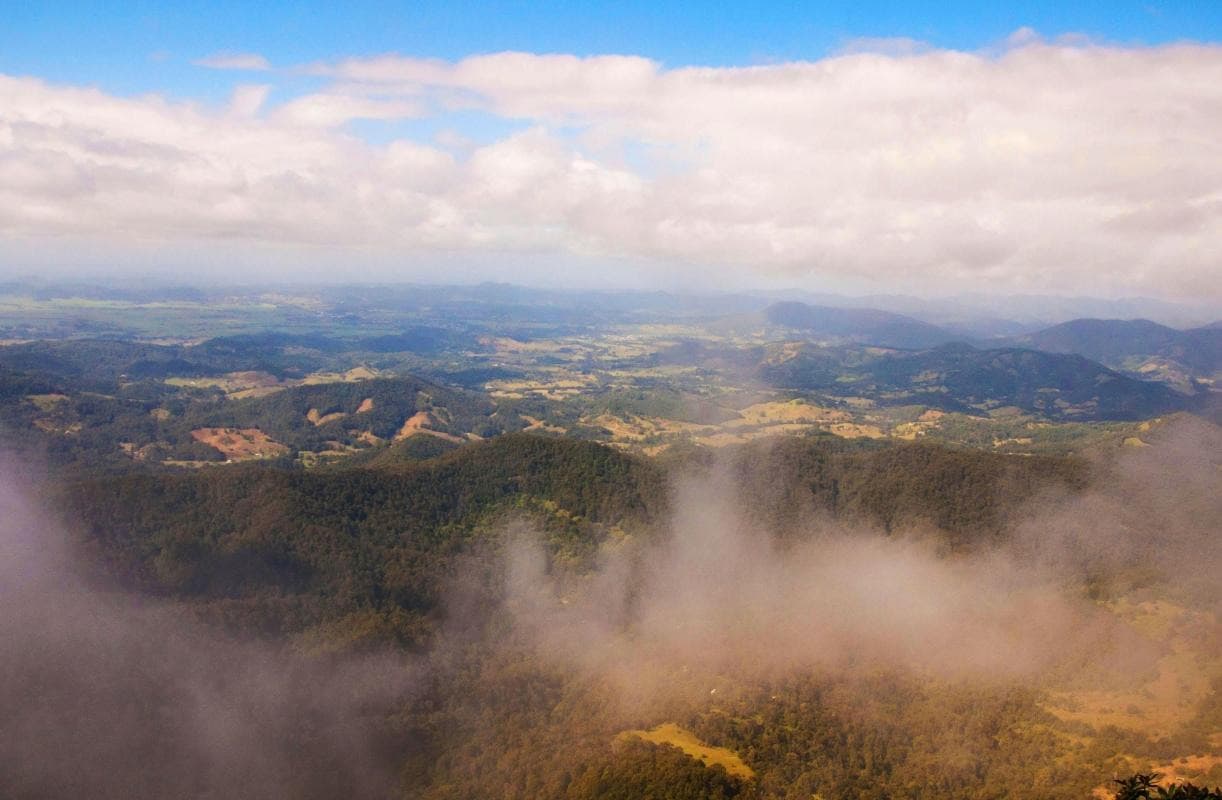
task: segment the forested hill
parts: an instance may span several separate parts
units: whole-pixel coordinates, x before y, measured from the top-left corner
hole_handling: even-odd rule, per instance
[[[1213,384],[1222,368],[1222,329],[1215,325],[1183,330],[1174,329],[1146,320],[1077,319],[1011,340],[1012,344],[1057,353],[1077,353],[1116,369],[1144,379],[1156,378],[1187,392],[1203,391]]]
[[[828,436],[816,440],[792,438],[758,443],[737,450],[733,468],[745,498],[750,498],[752,515],[777,531],[793,530],[814,510],[889,531],[909,526],[929,525],[941,532],[949,542],[968,546],[979,538],[1000,535],[1008,521],[1007,515],[1041,490],[1079,491],[1088,484],[1088,465],[1080,459],[1058,457],[1018,457],[918,443],[898,445],[852,445]]]
[[[494,536],[506,512],[526,515],[543,531],[550,554],[576,569],[586,569],[614,527],[646,535],[665,521],[671,476],[708,467],[699,463],[662,465],[594,443],[513,433],[424,461],[306,471],[251,464],[179,474],[151,473],[98,477],[71,485],[65,504],[87,522],[87,539],[113,574],[131,588],[184,598],[205,606],[220,604],[237,626],[275,632],[302,630],[357,613],[373,619],[362,635],[417,644],[426,633],[455,556]],[[922,445],[856,446],[834,437],[814,437],[737,450],[730,459],[746,487],[743,496],[768,529],[795,534],[800,513],[813,508],[886,530],[909,524],[933,524],[952,542],[965,543],[1000,532],[1007,510],[1044,485],[1073,489],[1085,481],[1085,468],[1076,460],[1014,457]]]
[[[1111,366],[1122,366],[1127,360],[1160,356],[1177,359],[1205,373],[1216,371],[1222,363],[1222,329],[1215,325],[1181,331],[1146,320],[1077,319],[1014,339],[1015,343],[1057,353],[1077,353]]]
[[[415,414],[427,415],[427,429],[460,439],[469,432],[483,437],[503,432],[508,415],[499,413],[486,396],[440,385],[411,376],[392,378],[378,378],[353,382],[332,382],[292,387],[266,396],[245,398],[191,409],[180,426],[184,428],[215,426],[256,427],[278,441],[295,448],[320,450],[328,441],[351,442],[362,434],[377,440],[391,440]],[[514,419],[510,423],[519,427],[523,424]]]
[[[1216,726],[1222,683],[1193,711],[1175,741],[1061,720],[1047,709],[1047,692],[1003,680],[965,681],[874,665],[858,669],[728,673],[706,647],[679,660],[656,659],[632,614],[632,602],[667,602],[692,591],[684,573],[663,573],[680,595],[656,597],[641,576],[665,561],[672,513],[685,508],[681,487],[693,479],[732,493],[727,501],[781,563],[808,544],[794,538],[819,535],[805,526],[833,521],[849,544],[910,546],[873,536],[904,536],[911,526],[961,563],[1008,532],[1010,516],[1036,495],[1078,493],[1092,479],[1087,463],[1074,458],[1013,456],[918,443],[851,441],[828,435],[794,437],[712,450],[694,448],[651,460],[596,443],[518,433],[467,444],[432,459],[395,458],[395,448],[382,449],[376,463],[341,462],[310,470],[269,461],[185,472],[108,473],[65,485],[56,498],[100,570],[92,580],[140,592],[139,603],[205,622],[208,634],[292,655],[287,664],[328,675],[335,665],[369,664],[377,683],[387,653],[410,661],[411,688],[389,700],[364,702],[360,684],[336,669],[329,691],[357,698],[359,726],[337,728],[363,760],[340,748],[334,762],[302,763],[302,741],[326,743],[335,715],[306,690],[273,709],[291,730],[268,746],[290,748],[294,769],[265,783],[293,789],[265,796],[330,797],[338,783],[373,766],[398,781],[399,793],[352,790],[351,796],[459,799],[605,800],[609,798],[860,798],[1074,800],[1131,766],[1119,753],[1150,761],[1195,750]],[[104,678],[121,687],[124,717],[188,766],[196,752],[172,734],[191,729],[196,685],[157,665],[161,640],[139,631],[137,656],[115,648],[103,629]],[[587,616],[557,639],[533,639],[533,625],[547,626],[559,608],[578,608],[607,581],[624,588],[625,608],[597,609],[596,623],[616,626],[611,639],[585,653]],[[523,518],[542,544],[547,575],[533,575],[531,586],[547,596],[539,605],[506,590],[506,548],[517,542]],[[670,697],[645,711],[634,710],[617,681],[665,684]],[[17,685],[41,687],[65,671],[60,651],[48,647]],[[645,736],[657,725],[713,754],[709,759]],[[83,768],[111,797],[122,797],[99,757]],[[847,579],[872,593],[889,575],[866,577],[850,564]],[[726,627],[769,624],[751,605]],[[753,778],[713,762],[728,753],[753,770]],[[93,662],[84,661],[82,683],[95,686]],[[228,665],[217,684],[231,698]],[[63,697],[92,696],[72,684]],[[1067,752],[1065,737],[1086,743]],[[303,781],[315,771],[331,782]]]
[[[890,354],[864,361],[847,375],[831,355],[817,348],[801,347],[761,365],[759,376],[771,385],[783,388],[880,397],[893,404],[921,403],[951,411],[1008,406],[1056,420],[1125,420],[1142,419],[1194,406],[1192,400],[1160,383],[1137,380],[1080,356],[1012,348],[978,350],[966,344],[951,344],[920,352]]]
[[[508,511],[530,515],[546,533],[551,551],[576,561],[588,560],[614,524],[641,527],[658,518],[664,505],[665,483],[656,465],[592,443],[511,434],[427,462],[396,464],[379,469],[283,470],[261,464],[179,474],[136,474],[95,478],[71,485],[65,502],[87,523],[86,537],[113,575],[130,588],[201,602],[224,601],[238,626],[273,632],[297,630],[352,614],[372,614],[379,623],[366,633],[410,644],[419,639],[427,618],[434,612],[450,559],[490,532],[488,528]]]
[[[837,338],[862,344],[911,350],[924,349],[962,340],[962,336],[910,317],[881,310],[816,306],[791,301],[772,304],[758,316],[768,324],[796,330],[812,336]]]

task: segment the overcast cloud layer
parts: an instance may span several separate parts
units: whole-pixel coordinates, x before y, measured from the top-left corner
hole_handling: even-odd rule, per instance
[[[220,68],[259,69],[257,85],[236,84],[230,105],[222,110],[164,97],[121,98],[94,89],[50,84],[36,78],[0,76],[0,269],[20,273],[18,257],[44,246],[68,262],[76,250],[124,254],[153,248],[234,256],[279,278],[291,251],[374,265],[388,278],[399,263],[406,278],[441,254],[469,254],[493,264],[500,254],[548,254],[573,264],[567,282],[584,283],[582,271],[625,259],[658,272],[708,270],[710,281],[743,286],[756,276],[814,286],[821,278],[934,293],[981,289],[1222,299],[1218,265],[1222,232],[1222,47],[1187,45],[1132,49],[1017,38],[998,53],[971,53],[888,46],[812,62],[738,68],[665,68],[647,59],[505,53],[445,62],[386,56],[293,68],[323,79],[316,93],[280,99],[274,87],[285,75],[255,54],[220,54],[197,63]],[[507,120],[516,132],[475,144],[455,130],[426,141],[368,141],[355,134],[353,120],[447,119],[469,109]]]

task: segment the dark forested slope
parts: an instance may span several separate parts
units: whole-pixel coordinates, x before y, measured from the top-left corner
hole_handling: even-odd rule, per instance
[[[860,361],[846,371],[837,355],[808,347],[761,365],[759,376],[771,385],[790,389],[879,398],[887,404],[922,404],[953,411],[971,411],[1008,406],[1056,420],[1118,420],[1141,419],[1191,407],[1191,401],[1164,384],[1134,379],[1080,356],[1011,348],[980,350],[964,344],[950,344],[917,353],[897,353]]]
[[[422,461],[387,456],[372,466],[342,465],[310,471],[253,463],[184,473],[109,474],[70,484],[59,496],[66,514],[85,520],[84,543],[110,579],[243,636],[289,644],[325,672],[330,658],[353,658],[398,645],[419,654],[410,689],[389,705],[361,707],[379,732],[362,753],[400,778],[399,796],[432,800],[479,798],[827,798],[1077,798],[1124,767],[1119,751],[1153,758],[1172,747],[1136,734],[1108,731],[1068,754],[1064,741],[1089,729],[1064,724],[1044,708],[1040,692],[1002,681],[965,681],[858,663],[847,671],[722,674],[710,652],[651,670],[635,648],[631,625],[616,631],[611,650],[555,657],[528,632],[549,611],[508,595],[500,568],[518,515],[535,527],[550,576],[535,583],[571,587],[606,579],[625,580],[630,603],[634,577],[592,569],[608,548],[664,536],[677,501],[672,485],[693,478],[735,486],[741,513],[782,551],[812,521],[836,520],[848,536],[863,528],[897,534],[912,525],[967,551],[1004,534],[1011,511],[1041,491],[1075,493],[1088,482],[1088,467],[1079,460],[1012,456],[918,444],[855,443],[827,435],[762,442],[717,454],[697,450],[664,462],[645,460],[599,444],[513,433]],[[730,749],[756,772],[750,779],[629,733],[666,720],[713,747]],[[144,706],[153,730],[179,726],[180,708]],[[625,698],[645,685],[663,685],[674,695],[638,708]],[[647,559],[659,548],[626,546],[628,554]],[[309,738],[322,740],[322,722],[312,718]],[[1192,730],[1210,730],[1206,707]]]
[[[612,525],[644,530],[665,519],[669,478],[658,464],[592,443],[514,433],[421,462],[388,462],[378,467],[303,471],[251,465],[179,474],[132,474],[95,478],[72,485],[68,505],[89,522],[88,536],[111,569],[133,588],[203,600],[220,600],[260,617],[256,624],[290,630],[365,608],[402,620],[404,615],[422,619],[433,613],[452,558],[487,533],[487,525],[512,509],[533,517],[547,534],[550,551],[587,564]],[[817,510],[887,529],[909,523],[929,523],[958,543],[997,533],[1007,508],[1021,501],[1039,486],[1076,487],[1085,478],[1082,466],[1071,460],[1011,457],[930,446],[862,447],[828,436],[739,450],[732,460],[756,514],[769,529],[792,532],[804,512]]]

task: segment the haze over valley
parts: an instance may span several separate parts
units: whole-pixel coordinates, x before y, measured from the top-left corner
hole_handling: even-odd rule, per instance
[[[1107,11],[1045,5],[988,12],[915,4],[693,10],[677,6],[415,4],[288,9],[227,3],[17,10],[0,32],[0,798],[412,798],[420,800],[1200,799],[1222,798],[1222,153],[1220,16],[1213,8],[1123,2]]]

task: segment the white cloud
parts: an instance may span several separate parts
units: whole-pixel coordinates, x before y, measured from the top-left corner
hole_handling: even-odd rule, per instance
[[[265,102],[272,88],[270,85],[262,84],[258,85],[242,84],[234,88],[230,103],[230,113],[240,117],[251,117],[256,115]]]
[[[277,121],[292,125],[326,128],[332,128],[356,119],[372,119],[389,120],[420,116],[420,108],[416,103],[400,100],[381,100],[335,93],[322,93],[303,96],[281,106],[276,113]]]
[[[218,70],[263,71],[269,70],[271,66],[267,59],[259,54],[249,53],[236,53],[222,52],[212,54],[194,61],[195,65]]]
[[[1222,249],[1222,48],[1185,45],[1137,49],[1043,42],[1024,33],[1003,53],[984,55],[941,50],[853,53],[813,62],[739,68],[665,68],[645,58],[500,53],[447,62],[386,56],[313,66],[310,72],[333,80],[323,91],[267,108],[264,87],[240,87],[227,114],[155,97],[128,99],[26,79],[0,78],[0,233],[25,239],[66,234],[124,240],[244,241],[350,247],[354,258],[426,257],[428,253],[528,251],[652,261],[736,278],[759,272],[800,281],[809,276],[846,277],[902,290],[1054,290],[1222,299],[1216,256]],[[374,146],[344,131],[347,121],[437,115],[474,108],[528,124],[528,130],[454,154],[438,147],[402,141]]]

